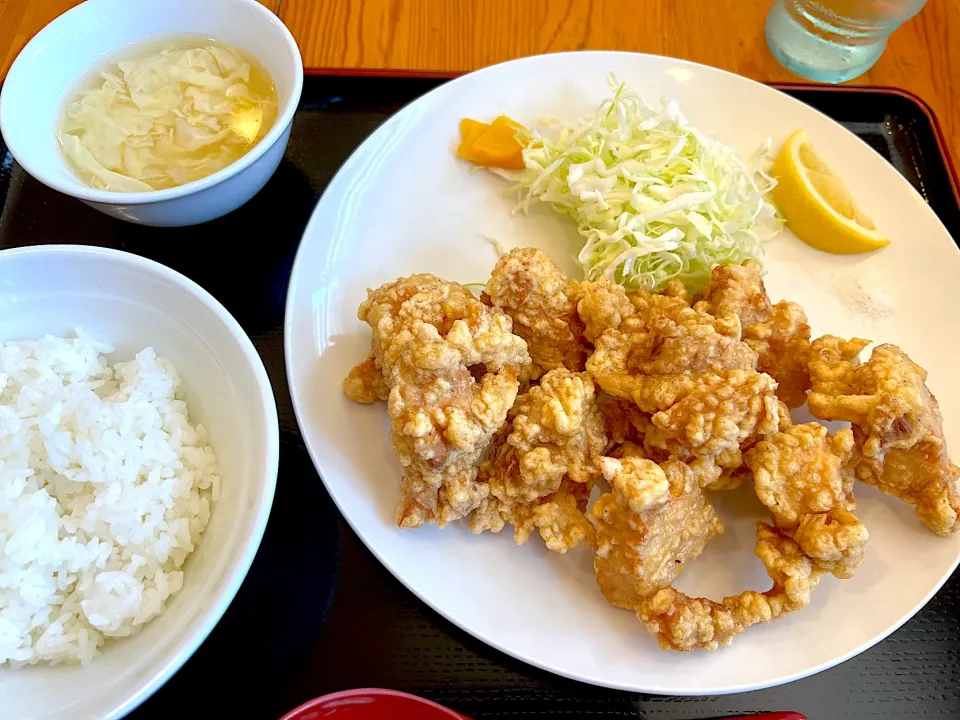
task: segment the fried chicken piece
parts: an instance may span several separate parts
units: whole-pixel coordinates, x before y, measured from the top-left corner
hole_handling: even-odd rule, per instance
[[[603,418],[597,402],[595,383],[588,374],[555,369],[543,376],[540,383],[521,395],[509,413],[509,421],[497,432],[489,459],[481,466],[479,480],[489,488],[489,495],[471,519],[471,529],[475,532],[490,530],[497,532],[508,522],[515,526],[515,542],[523,544],[534,529],[538,529],[550,549],[563,552],[585,540],[592,540],[592,530],[583,515],[590,491],[600,474],[599,461],[607,445]]]
[[[725,491],[737,489],[750,475],[750,471],[742,462],[742,452],[733,460],[722,464],[711,458],[696,459],[691,463],[691,467],[697,476],[701,487],[714,491]]]
[[[434,326],[441,336],[446,336],[455,322],[484,317],[486,308],[464,286],[427,274],[417,274],[382,285],[378,290],[368,290],[367,298],[358,308],[358,318],[369,325],[373,331],[371,353],[375,359],[375,364],[385,375],[388,371],[385,362],[385,352],[398,332],[412,329],[416,323],[426,323]]]
[[[697,310],[710,313],[719,318],[739,317],[742,328],[742,340],[758,353],[757,370],[773,377],[778,382],[777,395],[790,408],[798,407],[805,402],[810,383],[807,364],[810,342],[810,330],[805,313],[799,305],[785,301],[772,305],[767,295],[761,276],[762,267],[753,260],[748,260],[742,265],[725,265],[714,268],[710,282],[705,286],[701,298],[694,306]]]
[[[650,459],[660,464],[669,460],[681,460],[686,463],[697,479],[701,488],[713,490],[733,490],[749,475],[749,471],[742,463],[742,455],[740,451],[725,452],[718,456],[695,456],[677,440],[669,438],[665,432],[654,424],[650,415],[641,411],[630,401],[611,399],[601,404],[608,440],[607,454],[612,457],[634,457]],[[752,435],[743,446],[748,447],[755,441]]]
[[[773,379],[755,370],[757,353],[739,340],[740,322],[736,314],[720,320],[700,310],[688,308],[684,300],[640,293],[631,296],[634,313],[622,321],[619,329],[609,329],[596,341],[596,349],[586,365],[604,390],[623,401],[632,401],[640,411],[629,418],[639,438],[628,438],[643,445],[649,457],[662,461],[668,458],[682,459],[690,464],[703,487],[734,488],[744,476],[732,472],[742,464],[740,445],[752,437],[776,431],[780,414]]]
[[[744,455],[767,435],[763,432],[756,432],[740,444],[738,451],[731,451],[713,460],[713,467],[708,462],[709,458],[695,461],[692,466],[703,465],[697,471],[701,479],[701,486],[715,491],[736,489],[748,478],[752,483],[752,471],[744,462]],[[782,401],[778,401],[777,406],[778,420],[776,424],[781,431],[791,426],[792,422],[788,408]],[[760,428],[768,433],[771,425]]]
[[[800,550],[798,545],[769,525],[758,523],[755,553],[762,561],[773,582],[773,588],[763,593],[748,590],[719,602],[704,598],[692,598],[672,587],[663,588],[639,603],[637,616],[657,638],[661,648],[682,651],[700,649],[715,650],[730,643],[735,636],[754,625],[779,619],[789,613],[807,607],[822,572]]]
[[[656,450],[651,448],[644,448],[646,435],[653,427],[650,415],[641,411],[632,401],[615,398],[609,398],[600,404],[600,408],[604,421],[606,434],[608,441],[607,454],[613,453],[619,448],[626,444],[630,445],[635,444],[645,451],[642,457],[658,460]],[[664,453],[659,459],[664,461],[670,458]]]
[[[584,337],[593,344],[608,330],[619,328],[624,320],[635,314],[635,309],[623,287],[604,280],[580,283],[580,298],[577,305],[577,313],[584,325]]]
[[[777,528],[795,529],[804,516],[826,512],[836,507],[852,510],[856,507],[852,492],[854,479],[850,461],[853,454],[854,442],[851,430],[841,430],[831,437],[826,428],[818,423],[812,422],[786,428],[761,440],[747,452],[745,459],[754,476],[756,495],[773,514]]]
[[[718,322],[713,316],[685,307],[668,309],[652,306],[632,317],[629,332],[626,321],[619,330],[608,330],[598,341],[587,366],[602,388],[615,397],[633,401],[642,412],[649,414],[651,427],[645,431],[644,447],[667,453],[671,457],[687,457],[718,460],[737,458],[740,444],[755,434],[776,432],[779,416],[774,379],[755,371],[757,353],[738,340],[739,322],[735,315],[730,323]],[[710,470],[716,480],[722,468]],[[728,461],[716,465],[736,467]]]
[[[617,607],[635,609],[641,600],[673,582],[680,574],[688,562],[699,556],[709,538],[723,532],[723,526],[712,506],[706,501],[694,474],[686,464],[675,460],[659,465],[650,460],[627,456],[620,459],[605,457],[600,461],[603,473],[613,491],[605,494],[591,507],[588,517],[596,530],[596,553],[594,563],[598,583],[606,599]]]
[[[587,368],[603,389],[615,397],[631,400],[644,412],[653,413],[669,408],[683,396],[690,393],[704,377],[716,377],[722,372],[732,370],[755,371],[757,353],[739,341],[739,328],[720,324],[712,316],[686,308],[671,311],[651,306],[619,329],[607,331],[597,340],[595,350],[587,362]]]
[[[812,386],[811,398],[815,404],[822,404],[828,396],[845,395],[852,394],[855,382],[855,372],[859,364],[859,356],[863,349],[869,345],[871,341],[860,338],[845,340],[829,334],[816,340],[812,345],[808,363]]]
[[[629,321],[633,318],[642,324],[651,317],[652,313],[659,313],[674,317],[690,306],[690,297],[681,282],[671,281],[660,295],[641,290],[629,291],[604,279],[593,282],[583,282],[580,286],[580,299],[577,306],[577,312],[584,324],[584,337],[593,344],[608,330],[637,328],[637,323]]]
[[[595,543],[594,530],[585,515],[590,490],[586,485],[576,484],[565,477],[558,492],[544,498],[538,503],[523,505],[516,505],[506,514],[515,528],[514,539],[517,544],[525,544],[534,531],[538,531],[548,549],[562,554],[584,542],[590,545]],[[501,519],[505,515],[501,511]]]
[[[800,306],[792,302],[782,301],[773,306],[770,316],[766,320],[743,326],[743,342],[758,353],[757,370],[773,377],[778,382],[777,395],[789,408],[800,407],[806,400],[806,394],[811,385],[808,367],[808,360],[810,349],[810,330],[805,313]]]
[[[438,522],[440,526],[469,514],[489,494],[486,486],[476,481],[478,461],[497,429],[502,425],[518,391],[522,347],[518,347],[514,363],[486,373],[477,381],[468,368],[482,362],[481,357],[467,353],[448,338],[443,338],[432,325],[421,323],[412,332],[386,380],[391,387],[388,408],[392,423],[391,439],[404,469],[401,501],[396,515],[400,527],[417,527],[426,522]]]
[[[429,275],[417,275],[384,285],[368,294],[357,315],[372,327],[371,356],[353,370],[343,386],[349,396],[362,400],[378,396],[388,387],[388,410],[392,425],[391,439],[403,467],[402,496],[397,512],[398,526],[414,528],[426,522],[446,523],[469,514],[489,494],[487,486],[476,481],[478,460],[505,419],[518,391],[520,368],[530,363],[524,341],[511,332],[512,320],[501,311],[487,307],[461,286]],[[379,367],[385,384],[381,387],[372,376]]]
[[[387,352],[398,333],[411,330],[418,323],[426,323],[434,326],[442,336],[447,336],[458,324],[477,334],[474,342],[491,360],[491,368],[497,370],[520,357],[516,350],[521,346],[517,338],[509,333],[510,321],[504,323],[502,314],[491,310],[476,299],[471,292],[461,285],[427,274],[418,274],[385,284],[376,290],[368,290],[368,297],[358,308],[358,318],[369,325],[373,331],[370,352],[365,360],[353,369],[343,384],[348,396],[357,395],[357,402],[364,402],[366,397],[388,395],[389,389],[385,384],[390,368]],[[374,375],[378,368],[384,379],[382,386]],[[497,365],[497,353],[504,353],[503,362]],[[528,358],[517,366],[529,365]],[[504,350],[499,346],[505,343],[510,347]],[[488,322],[495,317],[496,323]]]
[[[588,354],[583,323],[577,313],[580,283],[566,275],[547,254],[537,248],[517,248],[499,259],[485,288],[485,298],[495,307],[503,309],[514,321],[514,331],[527,342],[532,364],[527,373],[530,379],[535,379],[551,369],[564,368],[573,371],[582,371]]]
[[[352,400],[359,403],[371,403],[377,400],[386,400],[389,392],[384,375],[384,350],[399,331],[412,328],[414,322],[425,322],[435,325],[443,335],[448,331],[450,322],[464,316],[465,310],[474,299],[470,292],[461,286],[427,274],[420,274],[385,284],[375,291],[368,289],[368,298],[358,308],[358,318],[373,329],[371,349],[366,359],[353,368],[343,383],[343,392]]]
[[[743,328],[768,320],[773,310],[762,280],[762,267],[756,261],[747,260],[741,265],[723,265],[713,268],[711,279],[703,289],[699,300],[693,305],[697,309],[721,317],[737,316],[740,320]]]
[[[639,430],[643,415],[639,409],[631,402],[615,398],[611,398],[600,403],[599,407],[604,421],[605,431],[608,441],[608,451],[627,442],[635,442],[642,437]]]
[[[667,282],[663,287],[659,294],[660,297],[669,298],[682,304],[689,307],[692,303],[693,299],[691,295],[682,281],[676,278]]]
[[[813,422],[786,428],[760,441],[746,453],[745,462],[753,472],[755,492],[758,498],[771,512],[776,526],[799,545],[801,549],[821,570],[832,573],[839,578],[850,578],[862,562],[869,533],[854,513],[856,506],[852,493],[854,479],[851,459],[854,451],[854,439],[850,430],[840,430],[831,438],[823,425]]]
[[[377,365],[375,357],[371,351],[367,359],[353,368],[343,382],[343,390],[346,396],[357,403],[369,404],[379,400],[383,401],[387,400],[389,393],[389,388],[381,370]]]
[[[696,457],[729,458],[735,459],[718,462],[719,466],[733,468],[740,466],[740,444],[757,433],[766,434],[777,431],[778,423],[777,400],[774,392],[776,385],[768,375],[736,369],[711,376],[705,376],[684,396],[678,399],[667,409],[652,415],[652,422],[662,433],[647,439],[653,445],[675,453],[674,447],[678,443]]]
[[[915,506],[916,515],[936,534],[947,536],[960,530],[960,493],[957,486],[960,469],[950,462],[942,429],[942,420],[937,401],[926,385],[927,373],[895,345],[877,346],[866,363],[857,365],[857,354],[867,342],[862,340],[845,341],[827,335],[813,342],[810,369],[814,388],[808,400],[811,413],[820,419],[851,421],[857,446],[862,456],[856,466],[856,475],[862,481]]]

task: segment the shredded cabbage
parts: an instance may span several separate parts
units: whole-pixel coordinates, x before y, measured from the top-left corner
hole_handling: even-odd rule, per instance
[[[178,186],[210,175],[244,155],[269,129],[276,117],[276,92],[266,72],[226,46],[199,39],[174,41],[161,48],[155,46],[115,63],[98,74],[96,81],[65,107],[58,136],[62,149],[82,179],[98,189],[122,192],[141,192]]]
[[[530,142],[523,153],[526,170],[492,172],[517,182],[508,190],[521,198],[513,212],[526,212],[534,201],[544,202],[575,219],[585,243],[578,257],[588,281],[605,277],[628,288],[656,290],[675,277],[695,292],[709,279],[713,266],[762,258],[761,241],[777,232],[783,224],[775,209],[765,198],[776,182],[760,166],[769,149],[769,139],[745,162],[731,148],[688,125],[675,100],[665,99],[661,109],[649,105],[638,91],[629,89],[611,74],[608,82],[615,93],[601,104],[595,113],[573,127],[553,122],[521,139]]]

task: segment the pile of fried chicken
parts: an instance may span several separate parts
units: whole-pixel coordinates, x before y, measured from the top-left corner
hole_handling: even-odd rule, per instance
[[[849,579],[862,562],[869,533],[857,516],[853,490],[857,479],[913,505],[920,520],[941,536],[960,528],[959,469],[948,460],[937,402],[926,386],[926,372],[894,345],[879,345],[863,364],[858,357],[870,341],[825,336],[812,341],[804,310],[793,302],[770,303],[756,262],[716,267],[709,284],[694,298],[676,281],[659,294],[628,290],[607,281],[582,282],[569,277],[542,251],[524,247],[501,257],[479,299],[462,285],[422,273],[371,289],[358,314],[372,329],[371,353],[344,380],[345,395],[358,402],[387,401],[393,445],[404,469],[396,521],[403,529],[464,519],[475,533],[512,526],[517,544],[525,543],[536,529],[549,549],[562,553],[584,542],[593,549],[598,586],[611,604],[634,611],[664,649],[717,649],[751,625],[775,620],[806,606],[823,573]],[[746,591],[719,601],[689,597],[671,585],[723,527],[709,495],[739,486],[746,479],[770,514],[770,523],[758,523],[755,551],[773,583],[767,592]],[[792,424],[789,410],[806,403],[816,419],[848,421],[852,427],[831,435],[820,423]],[[602,477],[610,488],[590,505],[591,492]]]

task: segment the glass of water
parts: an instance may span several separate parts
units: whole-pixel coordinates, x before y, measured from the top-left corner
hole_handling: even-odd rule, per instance
[[[882,54],[889,36],[897,27],[920,11],[927,0],[775,0],[766,20],[766,40],[773,54],[784,67],[800,75],[820,82],[839,83],[865,73]]]

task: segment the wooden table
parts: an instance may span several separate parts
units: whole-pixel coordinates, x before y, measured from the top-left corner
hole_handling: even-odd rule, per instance
[[[776,62],[765,45],[763,25],[771,0],[260,0],[278,13],[299,41],[305,65],[314,68],[463,72],[512,58],[539,53],[581,49],[621,49],[669,55],[723,68],[762,81],[799,80]],[[914,92],[930,104],[941,122],[954,157],[960,159],[960,0],[930,0],[923,12],[893,34],[885,54],[871,71],[853,82],[859,84],[897,86]],[[0,0],[0,44],[3,73],[30,36],[79,0]]]

